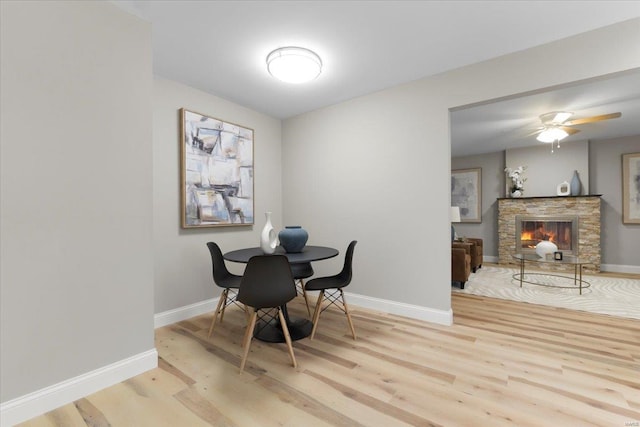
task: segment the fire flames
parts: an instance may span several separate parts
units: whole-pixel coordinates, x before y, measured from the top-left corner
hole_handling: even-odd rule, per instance
[[[536,221],[526,220],[521,223],[519,244],[521,245],[521,248],[534,249],[539,242],[546,241],[552,242],[557,245],[560,249],[567,250],[572,250],[572,221],[558,221],[554,220],[542,221]]]
[[[521,237],[522,247],[534,249],[540,241],[549,241],[557,244],[555,233],[541,229],[534,232],[526,231],[521,232]]]
[[[547,240],[553,242],[555,242],[555,235],[553,232],[549,232],[545,231],[542,235],[536,232],[537,233],[531,232],[522,232],[521,235],[521,241],[543,240]]]

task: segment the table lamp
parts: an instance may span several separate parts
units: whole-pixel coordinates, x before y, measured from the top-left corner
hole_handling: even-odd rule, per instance
[[[460,209],[460,208],[456,206],[452,206],[450,209],[451,223],[457,223],[461,222]],[[451,227],[451,237],[452,243],[455,239],[456,235],[455,229],[452,224]]]

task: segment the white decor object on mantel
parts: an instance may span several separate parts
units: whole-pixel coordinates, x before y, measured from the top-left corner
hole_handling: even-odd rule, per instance
[[[266,212],[265,215],[266,219],[266,223],[262,231],[261,235],[260,246],[262,250],[265,254],[273,254],[276,248],[279,244],[277,234],[271,222],[271,212]]]
[[[536,245],[535,250],[537,255],[542,258],[545,258],[547,254],[555,253],[558,249],[557,245],[550,241],[544,240],[543,240]]]
[[[557,186],[557,195],[560,196],[568,196],[570,193],[570,184],[566,181],[564,181]]]

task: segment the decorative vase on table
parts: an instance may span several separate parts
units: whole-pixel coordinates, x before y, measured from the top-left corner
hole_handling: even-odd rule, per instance
[[[580,195],[581,191],[581,182],[579,178],[577,170],[574,170],[573,176],[570,185],[571,195],[574,196]]]
[[[538,243],[535,248],[536,254],[540,257],[545,259],[546,255],[558,251],[558,247],[553,242],[545,240],[543,240]]]
[[[279,232],[278,236],[280,243],[287,253],[298,253],[302,251],[306,244],[308,239],[308,235],[307,231],[300,226],[287,226]]]
[[[266,223],[261,233],[260,247],[265,254],[274,254],[275,250],[278,245],[278,239],[275,231],[273,226],[271,222],[271,212],[266,212],[265,215],[266,219]]]

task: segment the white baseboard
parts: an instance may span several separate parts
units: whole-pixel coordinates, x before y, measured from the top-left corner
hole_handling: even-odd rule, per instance
[[[379,311],[403,316],[411,318],[449,326],[453,324],[453,313],[451,309],[447,310],[438,310],[426,307],[388,300],[371,297],[357,294],[348,293],[344,292],[347,298],[347,303],[351,306],[358,306]]]
[[[451,325],[453,320],[453,314],[451,309],[447,311],[382,299],[356,294],[346,293],[349,305],[357,306],[398,315],[445,325]],[[218,301],[218,298],[211,299],[159,313],[155,315],[154,324],[156,328],[162,327],[171,324],[197,316],[214,311]]]
[[[25,421],[113,385],[157,367],[158,355],[155,348],[95,370],[0,404],[0,425],[8,427]]]
[[[185,306],[159,313],[154,316],[154,327],[157,328],[161,327],[214,311],[217,305],[219,298],[213,298]]]
[[[600,266],[601,271],[619,273],[640,274],[640,266],[626,265],[602,264]]]

